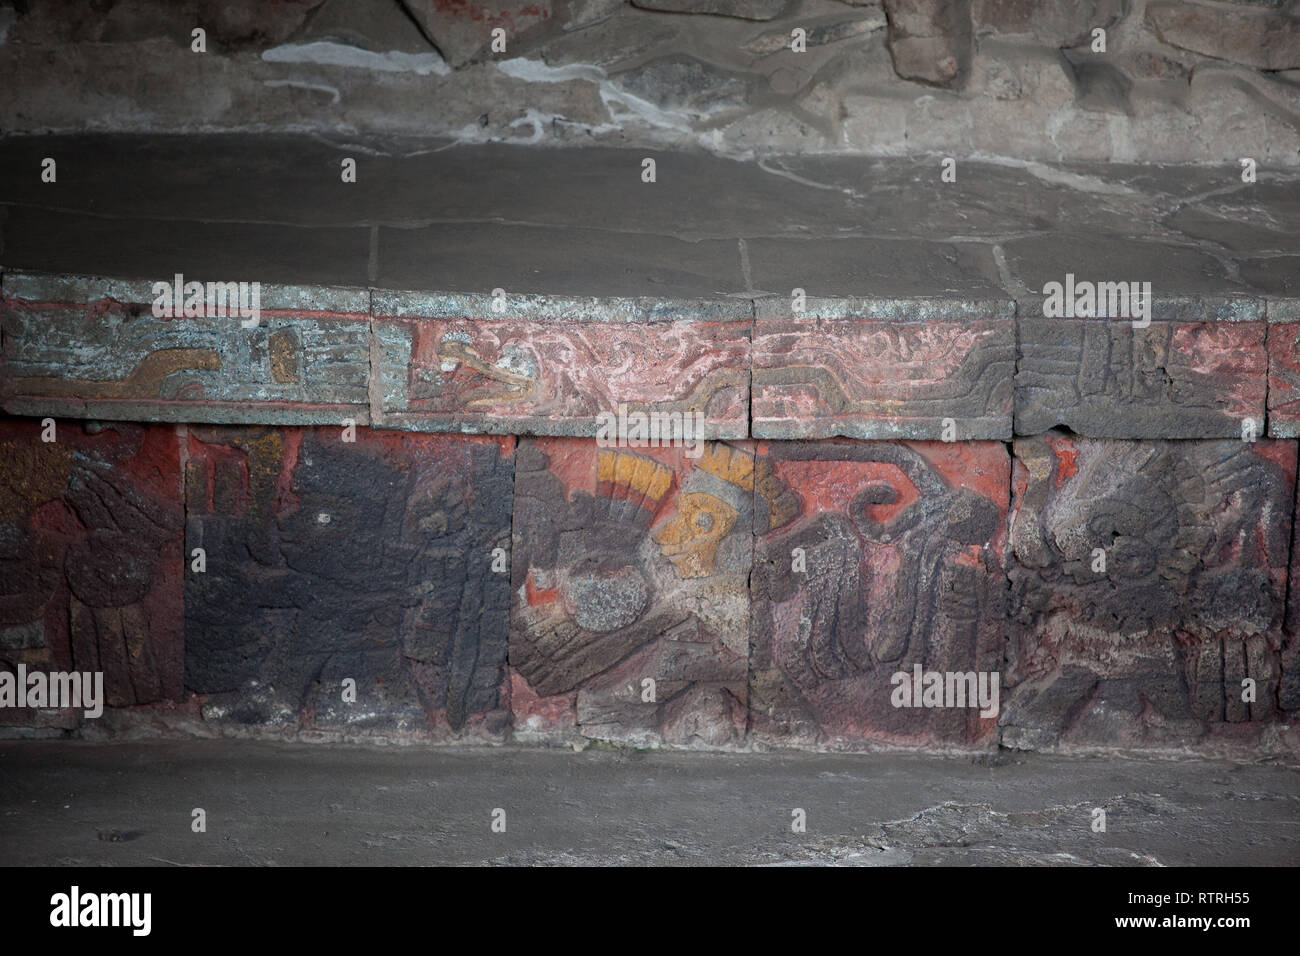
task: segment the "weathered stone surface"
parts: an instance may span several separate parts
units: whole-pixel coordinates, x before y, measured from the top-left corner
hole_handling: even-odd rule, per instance
[[[88,278],[5,275],[0,311],[7,374],[0,390],[5,409],[11,413],[154,421],[264,423],[367,422],[369,359],[368,293],[364,290],[326,290],[268,286],[261,289],[261,314],[257,325],[247,329],[238,315],[207,318],[154,318],[150,284]]]
[[[787,0],[632,0],[633,5],[645,9],[676,13],[686,13],[707,14],[762,21],[772,19],[779,15],[786,5]]]
[[[86,3],[82,0],[36,0],[16,5],[20,13],[10,38],[22,43],[49,45],[80,42],[115,43],[164,38],[188,47],[191,31],[196,24],[196,16],[199,0],[112,0],[108,2]]]
[[[0,420],[0,667],[26,664],[29,670],[103,672],[104,704],[119,707],[180,699],[182,692],[182,624],[183,516],[177,434],[171,427],[122,425],[96,426],[54,422],[54,442],[41,441],[46,428],[37,420]],[[0,721],[49,727],[51,715],[0,709]],[[56,716],[57,726],[74,727],[83,716],[79,709]]]
[[[1114,438],[1186,438],[1241,437],[1245,419],[1254,421],[1256,435],[1263,432],[1267,367],[1264,343],[1265,327],[1262,321],[1152,321],[1147,328],[1134,328],[1131,319],[1061,319],[1026,316],[1018,319],[1020,356],[1015,377],[1015,428],[1018,435],[1034,435],[1061,424],[1084,436]]]
[[[744,110],[763,84],[760,77],[750,74],[741,74],[721,69],[693,57],[677,54],[672,54],[618,73],[612,78],[619,88],[662,109],[682,109],[702,114],[728,110]]]
[[[749,322],[692,322],[642,323],[468,319],[384,319],[378,316],[375,325],[378,358],[376,419],[386,427],[455,431],[595,436],[599,413],[618,414],[620,404],[630,411],[702,416],[707,437],[744,438],[748,430]]]
[[[687,457],[685,448],[598,448],[594,442],[568,439],[524,439],[517,456],[509,659],[516,687],[515,732],[545,734],[574,729],[588,737],[647,744],[735,745],[744,735],[749,611],[748,585],[754,530],[767,520],[765,503],[755,517],[757,472],[747,444],[708,443],[697,458]]]
[[[1099,60],[1092,53],[1080,53],[1066,59],[1071,66],[1076,90],[1076,105],[1081,109],[1091,111],[1132,114],[1130,99],[1133,83],[1127,76],[1110,63]]]
[[[1003,569],[1010,460],[1004,445],[995,443],[836,442],[759,444],[759,497],[772,512],[768,530],[758,529],[753,586],[750,727],[759,738],[790,744],[836,747],[919,742],[946,745],[990,744],[996,724],[995,714],[981,719],[978,707],[895,708],[893,674],[915,672],[983,672],[987,682],[1001,669],[1005,584]]]
[[[798,26],[805,30],[805,46],[810,49],[856,38],[885,28],[887,21],[879,7],[871,0],[870,5],[876,8],[850,14],[812,19],[799,18]],[[743,49],[760,56],[768,56],[784,50],[791,50],[793,27],[787,29],[784,25],[763,33],[743,45]]]
[[[1015,331],[1006,303],[972,303],[967,316],[928,317],[925,306],[916,302],[866,312],[860,317],[793,319],[760,319],[755,323],[752,398],[753,436],[761,438],[821,438],[844,436],[860,438],[969,439],[1007,438],[1011,436],[1012,378],[1015,366]],[[954,432],[944,435],[944,419],[953,419]]]
[[[1011,525],[1011,634],[1007,681],[1012,688],[1000,724],[1004,747],[1191,745],[1211,734],[1248,739],[1275,716],[1278,702],[1279,656],[1296,468],[1296,444],[1289,441],[1126,442],[1088,440],[1053,432],[1039,438],[1016,440]],[[1244,702],[1242,681],[1248,677],[1258,684],[1255,702]]]
[[[547,23],[553,16],[552,0],[400,0],[433,45],[454,68],[488,55],[491,46],[493,29],[505,30],[507,57],[515,49],[521,36]]]
[[[503,732],[507,721],[506,649],[513,440],[356,431],[356,442],[345,442],[342,428],[197,428],[189,433],[185,479],[188,521],[186,547],[206,550],[206,571],[185,573],[185,687],[205,697],[205,716],[247,724],[279,724],[318,729],[481,735]],[[343,680],[355,680],[356,703],[343,700]]]
[[[1165,1],[1147,5],[1146,18],[1161,40],[1173,46],[1206,56],[1230,61],[1265,70],[1288,70],[1300,67],[1300,18],[1291,11],[1239,5],[1212,4],[1183,0],[1172,2]]]
[[[198,0],[198,25],[208,31],[210,38],[222,44],[237,45],[247,44],[270,45],[282,42],[300,28],[310,12],[321,4],[323,0],[276,0],[272,3],[259,0]]]
[[[969,0],[882,0],[888,20],[888,47],[897,74],[904,79],[915,80],[941,87],[958,87],[964,84],[971,57],[971,24]]]
[[[1127,0],[1008,0],[972,0],[972,18],[978,31],[1012,35],[1029,34],[1046,45],[1056,48],[1069,48],[1083,45],[1091,40],[1091,31],[1096,28],[1108,29],[1126,13]]]
[[[300,44],[319,42],[338,43],[381,54],[393,51],[421,54],[430,52],[430,43],[399,3],[394,0],[326,0],[312,13],[301,29],[289,39]]]
[[[1269,304],[1269,322],[1267,332],[1268,370],[1268,431],[1270,436],[1282,438],[1300,438],[1300,299]]]

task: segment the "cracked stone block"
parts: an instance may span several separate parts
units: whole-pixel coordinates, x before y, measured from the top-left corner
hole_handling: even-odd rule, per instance
[[[179,422],[298,424],[368,422],[369,328],[367,291],[262,286],[257,324],[238,315],[182,318],[155,318],[150,283],[6,275],[0,307],[6,374],[2,390],[5,410],[14,414]],[[252,305],[251,285],[245,303]]]
[[[652,323],[471,319],[376,319],[379,407],[385,428],[596,437],[601,413],[662,413],[703,425],[707,438],[744,438],[748,432],[749,322],[680,322]]]
[[[258,0],[198,0],[197,25],[207,30],[210,39],[224,45],[239,45],[250,44],[268,46],[284,42],[300,28],[311,12],[321,4],[324,0],[277,0],[271,3]]]
[[[125,43],[164,38],[189,47],[191,29],[195,26],[199,0],[118,0],[114,2],[89,4],[75,0],[40,0],[40,2],[13,4],[19,16],[9,37],[27,45],[56,46],[73,43]]]
[[[1267,334],[1268,368],[1268,432],[1271,437],[1288,438],[1300,437],[1300,301],[1269,302],[1269,322]]]
[[[186,572],[186,688],[205,697],[204,715],[238,723],[320,729],[490,736],[503,732],[508,720],[506,671],[513,439],[420,435],[359,429],[350,443],[343,428],[191,428],[185,473],[188,548],[206,551],[206,570]],[[355,702],[343,699],[344,680],[355,681]]]
[[[954,88],[963,85],[970,66],[972,34],[969,0],[884,0],[883,5],[888,21],[888,48],[898,77],[941,87]]]
[[[1263,432],[1267,369],[1263,321],[1152,321],[1147,328],[1135,328],[1130,320],[1093,318],[1079,319],[1023,317],[1019,321],[1019,361],[1015,376],[1015,430],[1018,435],[1035,435],[1061,425],[1090,438],[1240,438],[1247,418],[1255,424],[1256,435]]]
[[[176,700],[182,696],[183,612],[182,602],[183,526],[178,438],[171,426],[93,425],[57,421],[51,433],[39,420],[0,419],[0,665],[12,670],[24,663],[30,671],[103,672],[104,705],[122,707]],[[82,710],[42,715],[36,712],[0,710],[0,720],[28,725],[74,727],[81,718]]]
[[[701,447],[605,448],[585,439],[521,439],[517,455],[509,658],[516,686],[515,730],[542,733],[574,730],[587,737],[638,744],[725,745],[740,743],[745,731],[746,676],[749,647],[749,579],[755,522],[755,489],[761,478],[748,443],[706,443]]]
[[[1093,28],[1109,29],[1127,13],[1127,0],[1071,0],[1067,2],[1042,2],[1038,0],[973,0],[972,17],[978,32],[1013,35],[1030,35],[1051,48],[1070,48],[1090,43]]]
[[[961,674],[982,680],[987,705],[1002,664],[1005,584],[1004,559],[1011,458],[1000,442],[759,442],[756,511],[767,515],[767,529],[757,526],[752,591],[751,731],[761,739],[795,745],[853,749],[867,745],[926,744],[966,747],[991,746],[996,734],[996,709],[981,718],[981,708],[954,695],[941,706],[909,706],[894,694],[928,673]]]
[[[706,114],[717,111],[746,109],[759,91],[763,83],[757,76],[739,75],[686,55],[671,54],[614,74],[613,81],[619,88],[661,109]]]
[[[1291,10],[1237,5],[1211,4],[1181,0],[1148,4],[1145,18],[1162,42],[1187,51],[1264,70],[1279,71],[1300,68],[1300,19]]]
[[[1076,90],[1076,105],[1082,110],[1118,113],[1132,115],[1131,95],[1133,88],[1132,80],[1110,63],[1099,61],[1092,53],[1078,53],[1065,59],[1070,65]]]
[[[506,51],[514,50],[521,37],[547,24],[553,17],[552,0],[401,0],[402,4],[423,32],[452,67],[458,67],[490,55],[494,29],[505,30]],[[510,51],[497,56],[510,56]]]
[[[1296,472],[1295,441],[1093,441],[1055,432],[1015,442],[1011,523],[1009,688],[1001,722],[1002,744],[1009,747],[1186,745],[1211,735],[1246,741],[1277,712],[1282,624]],[[1255,701],[1245,700],[1245,679],[1255,681]]]
[[[754,324],[752,414],[755,438],[823,438],[832,437],[972,440],[1010,437],[1012,422],[1012,378],[1015,367],[1015,324],[1009,313],[995,318],[996,310],[979,308],[970,315],[898,319],[883,315],[864,318],[829,317],[760,319]],[[952,434],[944,434],[946,419],[952,419]]]
[[[801,20],[800,24],[805,30],[805,46],[810,49],[851,39],[872,33],[885,27],[887,23],[882,11],[878,8],[810,20]],[[742,45],[742,49],[761,57],[767,56],[791,49],[792,40],[791,31],[782,26],[763,33]]]
[[[294,43],[330,42],[339,43],[382,54],[392,51],[421,54],[429,53],[433,47],[401,5],[393,0],[325,0],[290,39]]]

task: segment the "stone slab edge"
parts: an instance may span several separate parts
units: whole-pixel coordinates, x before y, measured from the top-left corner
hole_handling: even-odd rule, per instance
[[[115,278],[70,274],[51,274],[15,270],[5,271],[0,279],[0,290],[6,297],[45,302],[86,303],[107,298],[123,303],[152,303],[156,296],[153,291],[153,282],[173,280],[173,275],[149,280]],[[369,316],[371,304],[370,289],[358,288],[260,283],[260,308],[266,310],[328,312]],[[217,281],[190,275],[186,281]]]
[[[650,297],[579,297],[505,292],[503,309],[492,293],[461,293],[268,283],[260,285],[262,309],[365,316],[372,325],[377,321],[432,319],[606,322],[649,325],[677,321],[730,322],[780,320],[861,320],[917,323],[1042,317],[1043,295],[974,299],[947,297],[807,297],[804,308],[796,314],[788,296],[732,297],[685,299]],[[80,303],[107,298],[126,303],[152,303],[154,279],[137,279],[0,268],[0,294],[33,301]],[[1300,299],[1226,295],[1171,295],[1153,299],[1152,321],[1300,323]],[[881,424],[863,428],[823,427],[762,430],[755,438],[822,438],[834,435],[864,439],[917,437],[906,425]],[[434,422],[416,426],[398,414],[364,414],[364,408],[322,407],[291,416],[305,424],[349,420],[402,430],[428,430]],[[201,412],[191,406],[178,407],[175,419],[163,412],[140,410],[139,420],[242,423],[246,419],[233,404]],[[507,421],[485,428],[449,420],[436,424],[450,432],[494,434],[518,433]],[[65,414],[93,418],[109,410],[70,400]],[[981,427],[979,437],[1005,438],[1003,427]],[[6,409],[11,414],[34,414],[49,408],[26,410],[16,403]],[[131,411],[129,405],[114,403],[117,418]],[[530,434],[546,434],[534,421],[525,431]],[[1080,318],[1072,321],[1116,321],[1102,318]],[[724,433],[709,438],[748,438]],[[1274,437],[1294,437],[1269,429]]]
[[[1241,294],[1209,295],[1188,295],[1173,294],[1164,296],[1153,295],[1150,317],[1152,321],[1205,322],[1265,322],[1267,299],[1257,296]],[[1123,318],[1095,317],[1049,317],[1044,315],[1043,308],[1046,296],[1033,294],[1017,297],[1017,316],[1021,318],[1047,318],[1060,321],[1108,321],[1129,322],[1134,320]]]
[[[1016,314],[1016,302],[1011,299],[967,299],[935,297],[845,297],[841,298],[807,297],[802,310],[795,312],[788,296],[754,299],[754,317],[757,321],[772,320],[891,320],[921,323],[986,319],[1013,319]]]

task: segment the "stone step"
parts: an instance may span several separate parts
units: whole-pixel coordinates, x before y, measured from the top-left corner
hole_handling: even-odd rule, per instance
[[[656,182],[641,182],[641,154],[617,150],[528,150],[506,147],[335,146],[307,136],[22,136],[0,140],[6,408],[12,414],[266,424],[365,423],[414,430],[593,436],[600,411],[701,411],[708,437],[1005,439],[1061,425],[1093,438],[1206,438],[1297,435],[1300,321],[1300,172],[1265,170],[1249,185],[1232,169],[964,164],[953,183],[930,161],[794,158],[747,163],[694,154],[656,154]],[[261,320],[154,318],[155,282],[259,283]],[[1100,284],[1104,318],[1075,315],[1076,292]],[[343,183],[338,164],[348,156],[359,161],[356,183]],[[63,163],[54,183],[40,181],[43,157]],[[1053,282],[1062,286],[1056,313],[1044,302]]]

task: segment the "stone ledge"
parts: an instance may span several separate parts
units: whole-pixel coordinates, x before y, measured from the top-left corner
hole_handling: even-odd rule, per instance
[[[505,292],[499,300],[489,293],[433,293],[373,289],[373,315],[385,319],[499,319],[507,317],[523,321],[608,322],[640,325],[682,321],[748,321],[754,317],[754,304],[745,298],[683,300],[670,298],[573,297]]]
[[[153,318],[151,281],[13,270],[0,275],[4,365],[0,401],[9,414],[208,424],[368,424],[401,430],[596,437],[602,412],[702,414],[704,438],[985,440],[1035,434],[1062,425],[1087,438],[1240,438],[1252,423],[1257,436],[1295,437],[1300,365],[1287,341],[1300,340],[1298,300],[1236,296],[1183,296],[1155,300],[1150,323],[1104,318],[1044,318],[1023,299],[809,297],[797,313],[787,297],[669,299],[470,294],[274,284],[260,285],[261,315],[252,329],[239,317]]]

